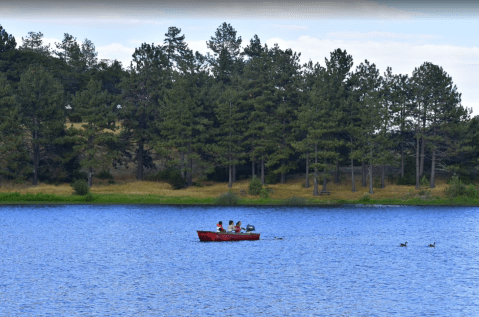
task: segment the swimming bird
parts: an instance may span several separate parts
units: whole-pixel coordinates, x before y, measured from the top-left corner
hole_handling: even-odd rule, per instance
[[[274,237],[274,239],[278,240],[282,240],[284,238],[280,238]]]
[[[408,244],[407,240],[405,243],[400,243],[400,247],[407,247],[407,242]]]
[[[434,247],[435,249],[435,241],[434,244],[429,244],[428,247]]]

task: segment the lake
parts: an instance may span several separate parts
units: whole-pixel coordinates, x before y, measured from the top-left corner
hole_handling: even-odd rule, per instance
[[[253,207],[108,205],[24,205],[20,206],[0,206],[0,316],[253,316],[479,316],[479,207],[405,207],[399,206],[369,207],[359,206],[337,207]],[[224,242],[199,242],[196,230],[213,230],[220,219],[225,226],[231,220],[254,225],[262,238],[258,241]],[[408,240],[408,247],[398,246]],[[435,249],[427,246],[436,241]]]

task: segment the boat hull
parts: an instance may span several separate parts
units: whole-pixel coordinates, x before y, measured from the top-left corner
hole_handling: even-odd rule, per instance
[[[232,241],[255,240],[259,240],[261,234],[257,233],[221,233],[210,231],[197,231],[200,241],[205,242],[211,242]]]

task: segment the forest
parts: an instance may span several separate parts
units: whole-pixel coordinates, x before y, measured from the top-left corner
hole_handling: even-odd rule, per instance
[[[426,62],[414,69],[411,76],[393,73],[389,66],[382,74],[373,62],[366,60],[353,67],[353,57],[340,48],[329,53],[322,66],[318,63],[300,63],[301,53],[275,45],[269,48],[256,34],[246,45],[233,27],[225,22],[216,29],[207,46],[211,52],[204,55],[189,49],[180,28],[169,27],[162,44],[142,44],[134,50],[131,65],[123,65],[117,60],[98,60],[94,45],[88,38],[81,42],[66,32],[64,39],[53,48],[44,44],[42,32],[30,32],[19,41],[0,26],[0,181],[41,183],[57,183],[85,179],[92,187],[93,176],[134,165],[137,180],[167,171],[177,174],[182,187],[192,186],[195,179],[208,179],[227,182],[231,188],[237,180],[255,177],[263,183],[284,183],[291,174],[304,174],[306,187],[312,186],[315,197],[326,191],[328,180],[339,182],[339,169],[347,166],[352,180],[351,191],[355,192],[355,171],[361,168],[361,183],[373,193],[374,178],[379,176],[381,188],[386,186],[386,177],[393,178],[398,184],[419,186],[425,180],[434,189],[438,174],[457,175],[465,181],[474,182],[479,164],[479,117],[471,118],[472,110],[461,106],[461,96],[451,78],[441,66]]]

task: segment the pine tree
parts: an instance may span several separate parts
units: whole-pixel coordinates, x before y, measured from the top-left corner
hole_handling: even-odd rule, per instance
[[[88,170],[88,184],[91,188],[93,184],[92,180],[93,174],[97,169],[107,170],[111,165],[113,160],[118,157],[119,153],[115,149],[116,137],[114,133],[116,129],[115,123],[116,119],[113,110],[115,106],[110,95],[105,91],[101,91],[101,83],[91,79],[87,87],[84,91],[77,93],[73,99],[73,105],[76,109],[77,113],[81,116],[83,124],[81,130],[77,131],[78,139],[78,144],[73,148],[81,156],[80,165]]]
[[[149,150],[145,146],[153,147],[159,137],[159,133],[155,120],[159,115],[159,101],[162,97],[164,86],[169,83],[169,76],[167,71],[168,63],[163,47],[143,43],[139,48],[135,49],[129,75],[123,78],[119,86],[122,91],[121,99],[123,100],[120,116],[122,120],[122,137],[134,146],[136,154],[135,158],[137,163],[137,180],[143,180],[143,169],[149,160],[145,160],[149,157]]]
[[[43,33],[41,32],[28,32],[28,36],[24,38],[22,36],[22,40],[23,44],[19,49],[24,50],[28,50],[34,52],[35,52],[48,56],[50,56],[50,44],[46,45],[43,45]]]
[[[33,185],[37,185],[41,158],[45,157],[51,154],[46,150],[46,146],[63,143],[64,126],[65,122],[63,98],[63,88],[60,83],[47,71],[42,66],[31,66],[23,74],[18,85],[18,92],[20,107],[20,113],[22,117],[24,125],[31,137],[29,149],[33,163]]]
[[[2,175],[17,181],[23,181],[28,170],[27,164],[29,160],[27,146],[25,139],[25,131],[22,127],[22,122],[18,105],[15,101],[13,89],[4,75],[0,73],[0,133],[2,136],[0,143],[0,187]]]
[[[16,40],[11,34],[9,35],[2,26],[0,23],[0,53],[2,53],[6,52],[10,50],[14,50],[16,47]]]

